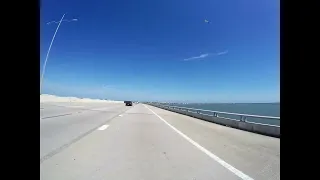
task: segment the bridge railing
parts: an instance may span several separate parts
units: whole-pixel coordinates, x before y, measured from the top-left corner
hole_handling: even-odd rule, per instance
[[[147,103],[147,104],[164,109],[175,112],[185,115],[197,118],[216,123],[228,126],[235,128],[249,131],[257,133],[262,134],[278,137],[280,137],[280,125],[269,124],[264,122],[254,122],[247,119],[259,119],[266,120],[279,121],[276,123],[280,124],[280,117],[266,116],[247,114],[216,111],[200,109],[166,105],[158,103]],[[223,115],[227,115],[229,117],[223,117]]]
[[[172,106],[160,104],[154,104],[156,105],[173,109],[178,109],[184,111],[184,110],[190,112],[188,111],[200,114],[203,112],[206,113],[211,113],[205,115],[212,115],[216,117],[219,117],[219,113],[220,114],[231,115],[240,117],[238,118],[240,119],[235,119],[223,117],[221,117],[219,118],[224,118],[233,120],[237,120],[247,122],[251,122],[249,121],[247,121],[247,117],[263,119],[278,120],[280,120],[280,117],[268,116],[255,115],[249,114],[233,113],[229,112],[217,111],[208,110],[191,108],[176,106]],[[262,124],[274,126],[278,126],[266,123],[259,123]],[[257,122],[252,122],[251,120],[252,123],[256,123]]]

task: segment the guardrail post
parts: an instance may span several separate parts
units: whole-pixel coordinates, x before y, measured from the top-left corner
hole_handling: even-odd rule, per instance
[[[246,122],[246,116],[240,116],[240,121]]]

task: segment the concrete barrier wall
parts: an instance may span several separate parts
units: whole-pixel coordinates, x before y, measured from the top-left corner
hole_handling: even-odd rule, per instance
[[[211,115],[200,114],[189,111],[178,109],[180,108],[170,108],[166,106],[162,106],[155,104],[148,104],[162,109],[163,109],[185,115],[200,119],[218,124],[223,125],[234,128],[252,132],[269,136],[276,137],[280,138],[280,126],[269,125],[257,123],[249,122],[245,122],[237,120],[233,120],[220,117],[215,117]]]

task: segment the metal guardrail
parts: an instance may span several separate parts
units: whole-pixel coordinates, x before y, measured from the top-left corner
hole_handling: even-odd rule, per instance
[[[236,113],[217,111],[207,110],[201,109],[189,108],[185,107],[173,106],[165,105],[157,103],[149,103],[147,104],[152,104],[164,107],[181,110],[185,110],[188,112],[193,112],[199,114],[208,115],[210,114],[204,114],[200,112],[208,112],[213,113],[213,116],[216,117],[223,118],[227,119],[240,121],[244,122],[248,122],[258,124],[262,124],[249,121],[247,121],[247,117],[265,119],[280,120],[280,117],[268,116],[255,115],[249,114]],[[239,119],[234,119],[223,117],[219,117],[219,113],[220,114],[239,116]],[[277,125],[265,124],[264,125],[276,126]]]
[[[280,138],[281,134],[279,125],[266,124],[250,121],[246,119],[258,118],[263,119],[275,120],[280,122],[280,117],[264,116],[247,114],[235,113],[216,111],[207,110],[191,108],[175,106],[171,106],[158,103],[151,103],[147,103],[148,104],[156,107],[174,112],[185,115],[204,120],[218,124],[224,125],[230,127],[256,133]],[[229,118],[227,117],[219,116],[219,114],[226,116],[237,116],[240,118],[236,119]]]

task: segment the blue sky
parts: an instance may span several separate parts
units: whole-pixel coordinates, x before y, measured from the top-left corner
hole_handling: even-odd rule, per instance
[[[76,22],[62,22],[51,50],[44,78],[43,93],[65,96],[71,96],[125,100],[126,99],[146,101],[199,102],[280,102],[280,5],[278,0],[172,0],[145,0],[137,1],[119,0],[115,1],[91,0],[43,0],[40,19],[41,37],[40,42],[41,53],[40,72],[52,37],[58,24],[52,23],[47,26],[46,22],[58,21],[66,11],[65,20],[77,18]]]

